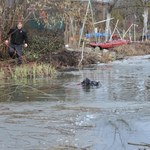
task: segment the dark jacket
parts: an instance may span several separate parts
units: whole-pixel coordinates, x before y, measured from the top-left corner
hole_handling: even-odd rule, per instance
[[[10,42],[12,44],[21,45],[25,43],[23,42],[28,43],[27,34],[25,30],[23,29],[18,29],[17,27],[15,28],[10,29],[9,33],[8,31],[8,36],[10,36],[11,37]]]

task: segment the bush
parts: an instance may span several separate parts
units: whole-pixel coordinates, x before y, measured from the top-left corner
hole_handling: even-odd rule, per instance
[[[29,46],[27,50],[26,51],[26,52],[30,52],[30,54],[29,58],[32,59],[37,59],[42,55],[47,53],[50,52],[56,51],[62,48],[63,46],[64,48],[64,39],[63,32],[61,31],[48,30],[42,31],[32,31],[34,30],[30,31],[28,37],[29,35]]]

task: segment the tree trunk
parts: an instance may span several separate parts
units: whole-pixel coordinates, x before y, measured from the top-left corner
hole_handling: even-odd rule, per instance
[[[105,35],[106,33],[105,37],[105,41],[108,41],[110,34],[111,36],[111,32],[110,23],[111,13],[107,10],[106,18],[107,18],[106,22]]]
[[[143,15],[144,19],[143,23],[144,21],[143,34],[143,39],[145,36],[145,40],[147,40],[147,30],[148,16],[148,7],[146,5],[144,8],[144,14]]]

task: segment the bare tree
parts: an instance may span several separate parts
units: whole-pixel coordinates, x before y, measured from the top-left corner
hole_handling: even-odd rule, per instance
[[[147,31],[148,17],[148,6],[147,5],[149,0],[143,0],[144,10],[143,16],[144,20],[143,22],[144,22],[143,28],[143,32],[142,41],[145,36],[145,40],[147,40]]]
[[[106,36],[105,40],[108,41],[109,35],[111,35],[111,29],[110,25],[111,13],[113,9],[119,0],[109,0],[106,4],[106,20],[107,18],[105,32]]]

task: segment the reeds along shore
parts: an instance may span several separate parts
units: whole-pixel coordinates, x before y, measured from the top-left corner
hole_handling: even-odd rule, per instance
[[[52,78],[52,77],[56,76],[57,72],[56,70],[58,69],[72,67],[79,67],[77,66],[81,57],[81,52],[77,51],[73,51],[66,50],[56,53],[58,54],[54,53],[51,57],[51,62],[50,64],[48,58],[49,58],[48,54],[42,59],[42,63],[33,62],[31,63],[27,63],[20,66],[13,66],[11,65],[7,62],[3,61],[0,65],[0,79],[12,79],[19,80],[24,78],[28,79],[43,78],[48,77]],[[150,42],[145,42],[147,43],[133,43],[113,48],[115,49],[108,50],[105,52],[100,51],[102,50],[96,51],[89,50],[91,51],[86,53],[86,49],[83,55],[82,68],[85,64],[86,65],[94,64],[98,62],[103,63],[108,63],[109,61],[113,61],[117,59],[122,59],[126,56],[132,56],[145,55],[150,54]]]
[[[29,79],[42,78],[47,77],[51,77],[51,78],[55,76],[57,72],[54,67],[53,68],[50,64],[46,64],[42,63],[43,64],[34,63],[30,64],[32,63],[28,64],[25,64],[20,66],[16,66],[14,67],[10,66],[4,67],[0,69],[0,79],[8,79],[8,78],[10,79],[19,80],[24,78]]]

